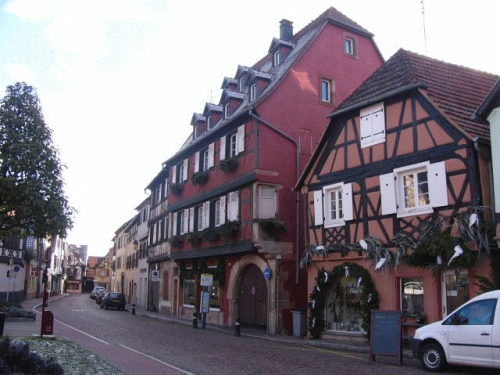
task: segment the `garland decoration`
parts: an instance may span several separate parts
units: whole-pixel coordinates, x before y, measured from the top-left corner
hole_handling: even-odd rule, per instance
[[[364,336],[369,338],[371,319],[371,310],[379,308],[379,295],[372,281],[369,271],[354,263],[346,263],[336,266],[331,272],[327,272],[324,268],[319,269],[316,279],[316,283],[310,296],[309,311],[309,331],[313,339],[319,339],[325,327],[324,312],[329,289],[337,282],[346,277],[353,277],[356,281],[356,287],[362,288],[360,306],[360,310],[363,322],[361,328]],[[346,276],[347,271],[349,276]]]
[[[433,220],[421,222],[414,232],[418,234],[417,239],[406,233],[401,231],[385,245],[377,238],[369,236],[356,243],[336,243],[325,246],[307,245],[300,263],[301,268],[310,266],[314,256],[322,256],[326,259],[330,253],[340,253],[342,258],[354,251],[365,255],[365,259],[371,261],[376,271],[387,271],[392,268],[397,269],[400,265],[405,264],[412,266],[446,269],[461,268],[471,268],[475,263],[476,259],[482,255],[490,253],[489,243],[491,236],[491,230],[483,217],[488,208],[480,206],[472,206],[459,213],[455,217],[439,215]],[[450,235],[455,224],[458,234],[457,238]],[[470,248],[476,248],[478,252],[473,252]],[[411,255],[406,255],[409,250]]]

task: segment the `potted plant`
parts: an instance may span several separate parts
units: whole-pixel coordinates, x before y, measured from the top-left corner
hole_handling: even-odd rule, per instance
[[[217,240],[219,236],[219,234],[215,229],[211,228],[207,228],[203,231],[202,235],[205,240],[209,242],[213,242]]]
[[[171,190],[174,195],[179,196],[181,195],[184,188],[184,185],[181,183],[176,183],[171,185]]]
[[[258,221],[259,225],[266,235],[272,239],[278,242],[280,234],[285,232],[286,230],[285,224],[281,221],[277,219],[273,218],[271,219],[259,219]]]
[[[220,169],[226,173],[231,173],[235,171],[238,167],[238,160],[235,159],[237,158],[232,157],[234,158],[229,158],[221,160],[220,163]]]
[[[219,227],[219,232],[222,238],[226,241],[228,241],[234,238],[235,234],[237,233],[239,229],[240,223],[236,221],[227,221]]]
[[[207,172],[197,172],[192,175],[192,183],[196,185],[205,185],[208,180],[209,176]]]
[[[198,247],[201,241],[201,238],[198,232],[191,232],[187,234],[186,239],[193,247]]]
[[[178,248],[182,245],[182,241],[183,241],[181,236],[177,235],[172,237],[168,240],[172,247],[177,248]]]

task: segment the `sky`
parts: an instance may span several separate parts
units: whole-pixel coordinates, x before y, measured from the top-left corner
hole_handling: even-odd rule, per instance
[[[219,0],[206,1],[120,0],[0,0],[0,96],[5,96],[5,87],[23,81],[37,89],[46,123],[53,130],[52,138],[64,166],[65,189],[71,205],[78,211],[67,239],[72,244],[88,245],[89,255],[104,256],[111,246],[115,231],[136,214],[135,208],[148,196],[146,188],[161,169],[161,164],[175,154],[193,130],[190,124],[193,113],[201,113],[206,102],[219,103],[223,77],[234,77],[238,65],[251,66],[267,54],[273,37],[279,37],[279,23],[283,18],[292,21],[295,33],[332,6],[375,35],[374,40],[386,61],[400,48],[444,61],[500,75],[500,50],[496,44],[497,24],[500,2],[485,0],[466,1],[455,0],[316,0],[301,2],[256,0],[243,3]]]

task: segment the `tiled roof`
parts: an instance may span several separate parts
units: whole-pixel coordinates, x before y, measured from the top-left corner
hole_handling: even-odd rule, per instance
[[[471,117],[491,90],[499,76],[443,62],[400,49],[397,53],[390,58],[384,65],[375,72],[352,94],[342,103],[332,115],[338,112],[371,100],[412,85],[422,84],[428,96],[439,108],[444,113],[467,133],[470,137],[477,137],[490,138],[489,125],[471,119]]]

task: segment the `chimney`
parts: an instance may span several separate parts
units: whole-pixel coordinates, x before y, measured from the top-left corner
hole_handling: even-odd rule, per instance
[[[288,41],[292,39],[293,35],[293,29],[292,22],[285,19],[284,19],[280,21],[280,39],[283,40]]]

